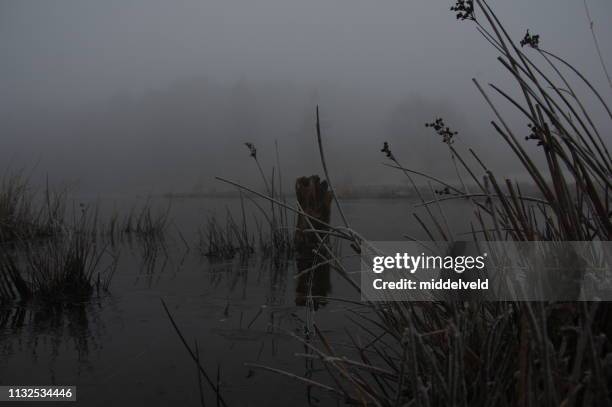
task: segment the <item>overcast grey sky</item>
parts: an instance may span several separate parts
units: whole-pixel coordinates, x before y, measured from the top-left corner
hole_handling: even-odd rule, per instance
[[[254,137],[264,143],[271,141],[264,135],[272,134],[292,153],[310,158],[294,171],[317,172],[315,150],[302,155],[300,149],[312,143],[298,144],[298,135],[287,136],[293,127],[298,134],[309,116],[308,104],[321,103],[333,152],[344,156],[343,147],[348,142],[357,155],[344,161],[358,178],[371,171],[360,171],[359,167],[377,165],[381,160],[373,146],[395,135],[402,106],[416,115],[401,119],[417,128],[436,114],[436,107],[449,114],[482,140],[490,117],[469,79],[507,83],[493,51],[468,22],[457,22],[449,8],[452,1],[408,0],[71,0],[0,0],[0,107],[3,144],[0,157],[20,166],[36,159],[63,178],[74,174],[84,182],[103,179],[107,188],[126,181],[124,176],[111,176],[113,159],[122,171],[134,171],[129,185],[150,185],[156,178],[148,178],[160,164],[177,171],[165,180],[163,189],[175,184],[182,188],[226,172],[237,176],[242,170],[229,170],[221,160],[206,166],[193,149],[205,150],[219,141],[223,157],[236,158],[232,143],[222,144],[230,133],[239,151],[241,142]],[[563,54],[610,96],[591,38],[582,0],[491,0],[491,4],[518,40],[527,28],[540,34],[543,47]],[[606,62],[612,66],[612,2],[605,0],[588,1]],[[255,109],[259,136],[249,134],[253,128],[231,127],[232,117],[220,120],[212,93],[218,92],[219,102],[234,106],[227,111]],[[197,121],[207,110],[219,122],[203,125]],[[182,145],[164,156],[168,143]],[[200,106],[190,115],[184,112],[191,103]],[[354,182],[345,167],[340,178]],[[243,91],[249,100],[236,108]],[[204,101],[193,89],[199,89],[210,97]],[[108,116],[100,117],[105,108]]]

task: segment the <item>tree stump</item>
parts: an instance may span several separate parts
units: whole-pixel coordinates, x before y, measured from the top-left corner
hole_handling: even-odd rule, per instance
[[[325,231],[329,228],[325,224],[329,223],[330,219],[332,195],[328,189],[328,185],[326,181],[321,182],[319,176],[315,175],[308,177],[301,177],[297,179],[295,189],[298,202],[303,212],[309,215],[310,218],[303,215],[299,214],[297,222],[295,237],[295,246],[298,257],[312,257],[312,250],[316,248],[319,242],[319,237],[325,238],[325,234],[318,234],[306,231],[308,229],[315,229]]]
[[[308,304],[308,300],[312,299],[311,305],[316,309],[327,302],[322,297],[326,296],[331,290],[330,272],[329,265],[326,261],[329,256],[325,249],[319,250],[316,255],[314,251],[319,248],[320,238],[327,243],[328,237],[325,233],[315,233],[312,229],[327,231],[330,220],[332,193],[328,189],[327,181],[321,181],[319,176],[314,175],[309,177],[301,177],[296,180],[295,190],[298,201],[303,212],[310,216],[298,215],[294,241],[295,245],[297,269],[300,275],[297,281],[295,303],[299,306],[304,306]],[[313,269],[316,264],[321,265]]]

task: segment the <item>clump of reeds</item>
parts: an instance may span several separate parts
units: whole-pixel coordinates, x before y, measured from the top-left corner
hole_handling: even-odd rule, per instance
[[[44,194],[37,194],[30,186],[27,178],[20,171],[6,174],[0,181],[0,242],[7,242],[22,239],[48,238],[61,232],[65,210],[65,194],[51,192],[48,185]]]
[[[149,201],[140,208],[131,208],[127,215],[122,217],[116,210],[110,217],[102,232],[107,235],[112,243],[119,242],[135,238],[150,240],[163,240],[170,223],[170,217],[171,205],[170,203],[164,211],[155,211]]]
[[[106,245],[100,245],[96,226],[97,216],[83,208],[80,215],[61,236],[37,241],[21,240],[12,244],[10,248],[3,247],[0,253],[0,293],[5,300],[34,300],[52,303],[88,299],[94,294],[108,289],[117,261],[116,256],[107,250]]]
[[[280,154],[276,143],[276,167],[272,168],[271,177],[267,177],[259,160],[257,150],[253,143],[245,143],[249,151],[250,156],[255,162],[262,179],[265,189],[263,193],[247,189],[243,189],[248,192],[245,197],[240,186],[241,219],[240,223],[236,222],[228,209],[224,223],[213,216],[208,218],[206,224],[199,231],[199,241],[198,246],[201,253],[211,259],[230,259],[238,255],[244,259],[256,253],[263,256],[279,260],[284,257],[290,256],[293,251],[293,225],[289,224],[288,207],[282,186],[282,177],[280,169]],[[249,201],[256,208],[256,212],[251,218],[247,218],[245,199]],[[263,198],[267,203],[259,203],[255,198]],[[255,227],[255,231],[249,230]],[[278,176],[275,175],[278,170]]]
[[[258,159],[256,147],[251,143],[245,143],[249,150],[250,154],[257,166],[263,182],[270,207],[269,211],[267,211],[257,204],[259,210],[263,214],[269,228],[269,245],[265,245],[263,249],[274,257],[289,253],[293,250],[293,235],[292,233],[293,225],[289,225],[289,219],[285,196],[283,190],[283,185],[279,151],[277,142],[275,142],[275,146],[276,166],[272,168],[271,175],[268,179]],[[263,243],[263,238],[259,240]]]
[[[143,258],[148,261],[156,257],[161,253],[166,254],[166,235],[171,222],[170,218],[171,206],[170,202],[164,211],[155,211],[149,201],[140,208],[131,208],[129,212],[122,217],[117,211],[113,212],[108,220],[102,226],[100,232],[104,239],[112,247],[126,243],[131,247],[136,246],[141,249]],[[184,241],[182,234],[178,233]]]
[[[336,395],[351,404],[386,406],[476,405],[480,406],[609,405],[612,397],[611,369],[612,343],[609,333],[612,315],[609,303],[499,302],[400,302],[356,303],[353,321],[359,329],[347,333],[352,349],[336,348],[314,324],[315,338],[299,338],[308,351],[298,356],[319,362],[312,369],[325,369],[331,376],[333,385],[313,380],[310,372],[302,376],[267,367],[262,367],[301,381],[310,387]],[[573,82],[578,82],[599,101],[611,120],[612,113],[599,93],[581,73],[561,57],[543,49],[540,37],[530,33],[513,39],[485,0],[460,0],[452,7],[457,19],[475,24],[478,31],[500,54],[498,60],[514,80],[519,97],[492,84],[490,88],[499,98],[521,114],[529,129],[526,134],[511,127],[489,93],[474,79],[475,84],[495,116],[492,126],[507,144],[517,163],[528,174],[538,191],[538,197],[524,195],[518,183],[500,178],[487,166],[486,160],[470,148],[467,155],[454,142],[461,136],[439,117],[427,125],[447,145],[457,173],[458,182],[448,182],[402,165],[387,142],[381,150],[409,179],[428,218],[413,214],[430,240],[460,240],[461,233],[450,228],[440,202],[459,199],[472,205],[474,218],[466,227],[469,239],[529,241],[609,241],[612,234],[611,211],[612,163],[604,137]],[[356,251],[363,238],[346,228],[333,228],[334,233],[350,241]],[[415,181],[416,177],[428,180],[432,198],[427,200]],[[524,51],[527,46],[543,59],[544,67]],[[332,258],[334,267],[346,276],[342,262]],[[526,148],[526,143],[535,143],[536,150]]]
[[[224,227],[214,216],[209,217],[205,226],[199,230],[199,242],[198,246],[202,254],[211,259],[232,259],[238,254],[244,258],[249,256],[254,253],[254,247],[253,238],[249,238],[246,222],[244,218],[240,226],[236,223],[228,209],[226,215],[226,219]]]
[[[135,235],[142,238],[147,238],[156,239],[163,238],[163,236],[168,227],[171,205],[169,204],[165,211],[156,213],[152,209],[150,204],[145,204],[138,213],[131,211],[124,221],[122,228],[122,233],[129,235]]]

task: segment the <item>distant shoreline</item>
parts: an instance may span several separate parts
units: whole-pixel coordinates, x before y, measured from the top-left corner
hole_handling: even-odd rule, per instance
[[[378,186],[342,187],[338,188],[336,192],[339,199],[348,200],[366,200],[370,199],[385,200],[410,200],[419,199],[419,195],[415,193],[412,187],[401,186]],[[240,198],[240,193],[236,190],[228,190],[224,191],[181,192],[169,192],[161,194],[162,197],[168,199],[235,199]],[[524,195],[528,195],[534,197],[541,197],[535,186],[526,184],[520,186],[521,191]],[[446,191],[438,190],[434,187],[434,194],[442,199],[449,196],[457,196],[459,199],[459,194]],[[422,186],[418,189],[425,199],[432,199],[432,191],[429,186]],[[284,194],[283,197],[287,199],[295,199],[295,194]],[[468,190],[477,190],[477,186],[467,185]],[[456,190],[462,190],[462,186],[455,186]],[[266,194],[265,190],[260,193]]]

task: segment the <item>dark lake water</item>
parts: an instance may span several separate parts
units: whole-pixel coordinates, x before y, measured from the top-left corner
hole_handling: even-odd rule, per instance
[[[0,342],[0,383],[20,385],[77,385],[78,405],[95,406],[130,405],[163,406],[200,406],[196,368],[173,328],[160,302],[163,298],[190,346],[197,341],[202,364],[215,381],[219,376],[221,393],[230,406],[296,406],[309,404],[305,385],[282,376],[244,366],[245,362],[257,363],[328,381],[324,372],[312,372],[304,359],[294,355],[304,352],[304,346],[289,334],[302,335],[315,322],[339,350],[349,345],[343,328],[353,329],[346,317],[350,304],[332,300],[336,298],[359,299],[357,293],[334,272],[313,291],[332,298],[315,310],[302,306],[295,262],[290,260],[277,265],[255,257],[246,262],[236,260],[211,262],[196,250],[197,230],[212,212],[223,218],[227,207],[235,216],[240,217],[240,202],[236,199],[175,199],[172,203],[167,251],[150,262],[144,262],[139,247],[122,246],[119,263],[108,294],[86,303],[70,304],[58,309],[16,306],[3,309]],[[352,227],[371,240],[402,240],[402,234],[425,238],[412,216],[412,202],[408,200],[348,200],[342,204]],[[102,217],[116,204],[121,209],[146,202],[141,198],[117,200],[109,198],[99,200]],[[448,215],[453,223],[463,224],[466,211],[452,207]],[[312,393],[311,403],[327,405],[337,403],[320,392]],[[204,383],[207,406],[216,405],[214,395]],[[168,202],[160,198],[152,201],[158,209]],[[176,235],[180,229],[191,250]],[[92,198],[84,197],[82,201],[91,202]]]

